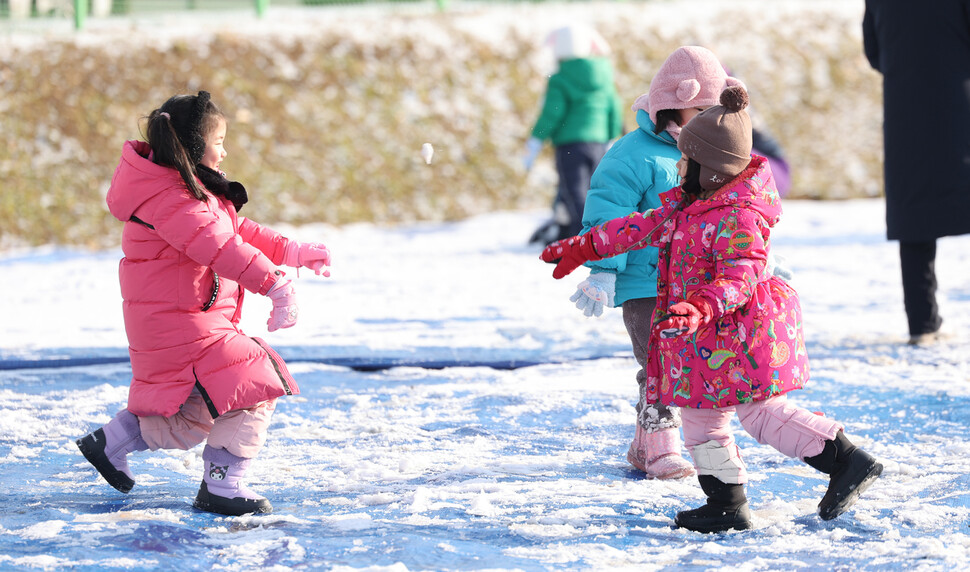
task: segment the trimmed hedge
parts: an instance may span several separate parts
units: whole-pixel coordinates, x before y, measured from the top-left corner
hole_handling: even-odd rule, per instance
[[[230,118],[225,170],[251,192],[245,214],[264,222],[343,224],[358,221],[392,223],[422,220],[452,220],[491,210],[548,206],[555,179],[547,146],[537,173],[527,177],[520,167],[521,148],[536,117],[549,69],[541,43],[546,31],[541,17],[555,12],[555,4],[520,7],[490,7],[481,13],[401,14],[356,19],[344,12],[321,16],[326,9],[309,10],[320,24],[312,33],[295,31],[248,33],[226,26],[215,34],[137,31],[131,34],[85,32],[31,43],[8,40],[0,56],[0,84],[3,88],[0,158],[0,247],[51,243],[100,247],[119,243],[119,225],[106,211],[103,200],[124,139],[140,138],[140,120],[172,94],[208,90]],[[755,116],[780,139],[793,166],[793,197],[829,199],[878,195],[881,191],[880,80],[864,61],[858,30],[861,11],[806,9],[794,16],[780,12],[774,19],[736,11],[708,15],[697,25],[676,30],[660,30],[671,3],[586,5],[591,21],[611,43],[620,94],[632,104],[666,56],[680,44],[701,44],[712,48],[750,88]],[[484,33],[468,24],[478,17],[490,18],[482,26],[494,26],[505,15],[503,32]],[[419,153],[423,142],[435,145],[434,162],[426,166]],[[658,18],[641,17],[654,9]]]

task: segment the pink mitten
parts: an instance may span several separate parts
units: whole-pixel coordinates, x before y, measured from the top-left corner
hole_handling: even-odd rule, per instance
[[[330,253],[327,247],[321,243],[300,243],[296,241],[290,241],[286,249],[283,260],[283,264],[296,268],[305,267],[312,269],[318,275],[322,274],[326,277],[330,276],[329,270],[324,269],[330,265]]]
[[[671,338],[685,334],[690,335],[696,332],[699,326],[708,323],[712,316],[712,311],[708,303],[701,298],[697,298],[693,300],[681,302],[671,305],[667,311],[672,315],[658,325],[661,338]]]
[[[270,289],[266,294],[273,302],[273,307],[270,317],[267,322],[269,332],[273,332],[282,328],[289,328],[296,324],[298,313],[298,309],[295,297],[295,292],[290,280],[280,278]]]
[[[567,275],[587,261],[603,259],[596,251],[591,233],[585,234],[554,242],[547,246],[540,255],[540,259],[546,262],[557,264],[553,272],[554,279],[560,279]]]

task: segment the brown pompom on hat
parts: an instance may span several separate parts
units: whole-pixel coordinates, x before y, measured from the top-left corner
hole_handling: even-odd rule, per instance
[[[700,176],[700,186],[706,190],[715,190],[742,172],[751,161],[752,139],[752,130],[750,118],[745,109],[748,105],[748,95],[744,88],[739,86],[733,86],[725,89],[720,96],[720,105],[708,108],[694,117],[683,127],[678,140],[678,147],[681,152],[701,165]]]

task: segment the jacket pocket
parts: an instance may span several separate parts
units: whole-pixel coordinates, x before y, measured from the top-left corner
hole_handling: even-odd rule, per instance
[[[220,282],[218,274],[213,271],[213,286],[211,295],[207,302],[202,306],[201,311],[204,312],[208,311],[214,304],[217,299],[220,287]]]

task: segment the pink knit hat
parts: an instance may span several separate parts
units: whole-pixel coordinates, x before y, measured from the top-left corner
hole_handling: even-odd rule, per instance
[[[683,46],[674,51],[664,62],[650,84],[649,92],[639,97],[633,105],[633,110],[642,109],[648,112],[652,121],[656,122],[656,112],[666,109],[684,109],[694,107],[707,107],[717,105],[722,91],[729,86],[744,86],[741,81],[728,75],[714,53],[705,48],[697,46]]]

